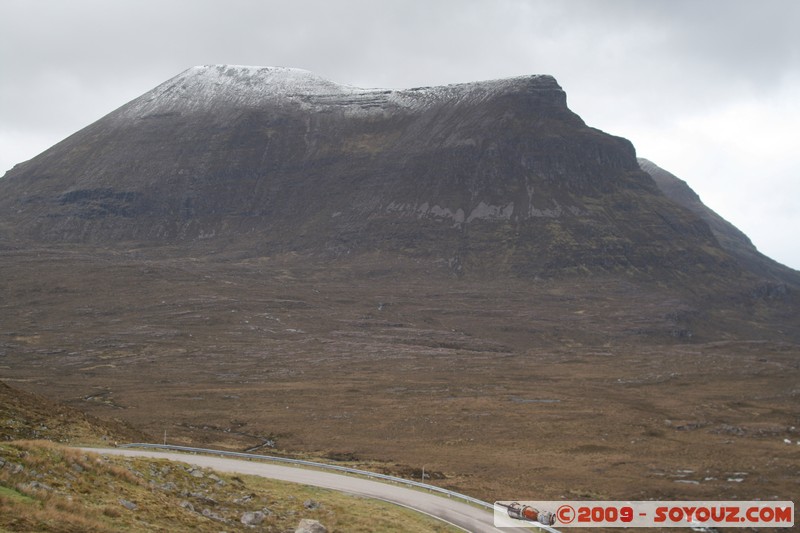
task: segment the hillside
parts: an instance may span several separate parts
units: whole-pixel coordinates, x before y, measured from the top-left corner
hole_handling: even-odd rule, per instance
[[[18,390],[0,382],[0,531],[76,532],[161,531],[199,531],[218,532],[222,526],[230,531],[293,531],[301,518],[315,519],[327,525],[330,531],[374,531],[376,527],[384,531],[405,531],[408,526],[416,531],[444,532],[451,529],[436,520],[381,502],[367,500],[316,488],[244,476],[240,477],[167,461],[98,456],[65,445],[113,446],[115,442],[152,441],[148,436],[119,421],[102,420],[45,398]],[[255,526],[242,523],[246,516]]]
[[[17,441],[0,444],[0,531],[75,533],[197,531],[201,532],[238,531],[281,532],[294,531],[303,518],[324,524],[330,532],[340,531],[369,532],[373,531],[400,532],[409,530],[432,533],[454,531],[448,525],[426,516],[383,502],[296,484],[279,482],[256,477],[225,474],[186,464],[160,460],[116,458],[67,448],[44,441]]]
[[[4,379],[96,416],[118,418],[172,443],[305,454],[388,464],[400,471],[441,473],[436,482],[488,501],[505,497],[625,499],[716,499],[789,495],[798,491],[797,400],[800,306],[798,273],[762,257],[742,234],[705,208],[688,186],[638,159],[631,143],[589,127],[566,106],[566,94],[551,76],[537,76],[404,90],[356,89],[292,69],[211,66],[189,69],[15,168],[0,180],[0,363]]]
[[[111,445],[115,442],[136,442],[149,441],[151,437],[116,419],[99,419],[41,396],[10,387],[6,383],[0,382],[0,441],[40,439],[67,444],[82,444]]]

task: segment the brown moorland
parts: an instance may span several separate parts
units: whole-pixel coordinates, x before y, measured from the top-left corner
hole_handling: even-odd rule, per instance
[[[2,255],[3,330],[0,344],[3,379],[24,390],[36,392],[97,416],[118,418],[170,443],[328,458],[419,479],[424,469],[432,482],[488,500],[515,498],[686,499],[793,498],[800,487],[800,414],[797,409],[800,378],[797,346],[788,340],[764,338],[762,316],[783,312],[780,302],[746,300],[732,309],[698,308],[691,298],[634,279],[592,277],[527,281],[456,279],[430,266],[397,260],[395,271],[373,269],[368,260],[314,267],[296,257],[264,259],[174,259],[146,251],[104,252],[73,247],[10,250]],[[736,327],[742,336],[721,333]]]

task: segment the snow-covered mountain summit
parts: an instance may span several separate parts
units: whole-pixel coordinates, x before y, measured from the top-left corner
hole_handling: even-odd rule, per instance
[[[279,67],[258,67],[217,65],[192,67],[167,81],[120,109],[120,116],[141,118],[155,113],[200,111],[223,107],[251,107],[281,99],[289,99],[304,95],[345,94],[350,90],[305,70]]]
[[[215,243],[256,253],[288,251],[322,257],[343,257],[378,251],[405,254],[445,265],[459,275],[465,270],[497,269],[533,277],[577,269],[604,271],[639,269],[730,271],[736,263],[720,248],[707,224],[660,193],[652,178],[640,169],[632,143],[591,128],[566,106],[566,94],[551,76],[532,76],[410,89],[365,89],[339,84],[302,69],[222,65],[190,68],[10,171],[0,184],[0,220],[17,234],[42,241],[112,243]]]
[[[434,87],[423,87],[408,89],[360,88],[336,83],[309,71],[295,68],[218,65],[207,65],[190,68],[126,105],[118,111],[118,118],[145,118],[149,116],[228,108],[247,108],[278,104],[306,109],[337,108],[349,114],[404,109],[416,109],[444,102],[465,101],[475,102],[504,93],[524,91],[554,94],[558,101],[566,103],[563,91],[552,76],[537,75]]]

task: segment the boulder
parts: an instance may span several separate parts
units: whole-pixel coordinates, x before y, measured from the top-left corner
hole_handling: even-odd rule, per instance
[[[250,526],[257,526],[261,524],[267,516],[263,512],[259,511],[253,512],[244,512],[240,520],[242,524]]]
[[[123,499],[119,499],[119,503],[124,507],[127,509],[132,511],[137,509],[137,505],[134,503],[130,501]]]
[[[295,533],[327,533],[327,528],[324,527],[319,521],[311,519],[302,519],[299,524],[297,528],[295,529]]]

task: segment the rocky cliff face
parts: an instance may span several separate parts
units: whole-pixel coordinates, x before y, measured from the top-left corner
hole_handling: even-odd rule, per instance
[[[210,66],[191,68],[9,172],[0,182],[0,214],[9,232],[18,238],[110,244],[126,241],[142,243],[240,242],[255,255],[289,250],[328,258],[381,250],[446,262],[455,272],[500,268],[526,276],[580,270],[735,270],[739,268],[701,216],[662,193],[648,174],[641,170],[631,143],[586,126],[566,105],[566,95],[551,76],[534,76],[469,84],[401,90],[361,89],[339,85],[296,69]]]

